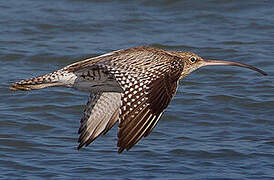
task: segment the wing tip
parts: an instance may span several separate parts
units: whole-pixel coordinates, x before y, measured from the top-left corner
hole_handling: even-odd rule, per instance
[[[121,154],[123,151],[125,149],[120,147],[118,150],[118,154]]]
[[[80,143],[77,148],[77,150],[80,150],[84,145],[84,143]]]

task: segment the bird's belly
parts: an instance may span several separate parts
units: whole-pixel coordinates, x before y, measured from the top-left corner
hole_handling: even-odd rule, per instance
[[[123,90],[118,83],[114,80],[110,80],[102,81],[103,80],[97,81],[89,81],[77,80],[77,78],[74,84],[74,88],[80,91],[91,92],[122,92]]]
[[[77,77],[74,82],[73,87],[78,90],[82,91],[95,92],[122,92],[123,90],[120,85],[116,80],[115,76],[109,72],[106,68],[107,67],[91,66],[78,71],[75,73]]]

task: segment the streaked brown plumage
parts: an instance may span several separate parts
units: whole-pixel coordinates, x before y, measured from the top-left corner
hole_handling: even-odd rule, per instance
[[[79,130],[78,150],[83,146],[87,146],[99,136],[106,133],[119,119],[118,141],[117,145],[119,148],[118,152],[121,153],[124,149],[128,150],[132,147],[143,137],[148,136],[157,123],[166,108],[175,94],[177,89],[179,80],[191,73],[193,71],[203,66],[212,65],[228,65],[245,67],[266,75],[264,71],[248,65],[225,61],[205,60],[191,52],[180,52],[166,51],[150,47],[137,47],[124,50],[115,51],[104,55],[84,60],[65,67],[50,74],[18,82],[13,84],[10,89],[13,90],[26,90],[39,89],[47,87],[56,86],[74,88],[83,91],[91,92],[90,98],[85,109]]]

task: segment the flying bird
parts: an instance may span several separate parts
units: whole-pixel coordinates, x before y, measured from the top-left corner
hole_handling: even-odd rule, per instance
[[[79,130],[78,149],[84,146],[87,146],[102,134],[106,134],[115,124],[118,120],[118,140],[117,145],[119,154],[125,149],[128,150],[134,146],[141,138],[149,135],[154,128],[176,92],[179,80],[180,80],[195,70],[203,66],[220,65],[238,66],[256,71],[264,75],[268,75],[265,72],[252,66],[235,62],[216,60],[207,60],[191,52],[167,51],[150,47],[141,46],[122,50],[115,51],[99,56],[87,59],[67,66],[52,73],[13,83],[9,90],[31,90],[40,89],[48,87],[60,87],[73,88],[82,91],[90,92],[90,97],[86,106]]]

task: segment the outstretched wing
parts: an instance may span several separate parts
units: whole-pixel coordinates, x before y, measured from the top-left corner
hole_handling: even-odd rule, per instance
[[[120,118],[119,124],[118,141],[117,145],[119,148],[118,152],[121,153],[125,149],[129,150],[132,147],[144,136],[148,136],[157,123],[161,116],[163,112],[167,107],[175,93],[178,85],[178,81],[171,81],[170,77],[166,76],[165,77],[161,77],[147,84],[146,85],[144,80],[144,85],[142,89],[137,85],[128,87],[122,97],[122,102]]]
[[[93,85],[98,87],[98,83],[101,86],[98,92],[104,92],[101,94],[97,94],[89,103],[84,117],[81,122],[79,142],[80,142],[79,148],[86,144],[86,146],[102,133],[107,125],[111,120],[114,115],[116,122],[119,110],[119,124],[118,141],[117,145],[120,153],[125,149],[129,150],[133,146],[143,137],[148,135],[156,125],[163,112],[167,107],[176,91],[179,78],[184,66],[183,60],[179,57],[168,52],[148,47],[139,47],[118,51],[105,55],[101,56],[89,61],[85,61],[69,66],[67,70],[74,73],[80,78],[75,80],[78,84],[89,82],[96,79],[90,76],[94,73],[88,72],[95,70],[98,75],[97,82]],[[113,86],[119,88],[113,92],[121,93],[119,101],[116,99],[120,104],[116,104],[114,109],[105,111],[105,109],[113,108],[109,100],[105,100],[103,107],[100,102],[103,94],[114,90]],[[86,84],[80,87],[94,87]],[[107,83],[111,85],[106,86]]]
[[[96,139],[96,138],[102,134],[104,134],[117,122],[119,114],[119,110],[121,105],[121,93],[109,92],[100,92],[92,94],[91,94],[85,110],[83,118],[81,120],[81,125],[78,132],[80,135],[78,140],[79,144],[78,149],[80,149],[83,145],[87,146]]]
[[[171,56],[162,52],[152,52],[151,54],[147,53],[142,60],[143,66],[136,66],[141,62],[136,61],[134,66],[132,65],[125,65],[128,71],[123,71],[123,69],[119,69],[120,74],[114,75],[124,90],[122,94],[122,99],[121,112],[119,118],[119,124],[118,141],[117,145],[119,148],[118,152],[120,153],[125,149],[129,150],[132,147],[144,136],[148,136],[159,120],[163,112],[167,107],[176,92],[180,76],[184,65],[182,60],[175,56]],[[149,62],[149,66],[145,66],[146,62]],[[146,68],[145,70],[141,68]]]

